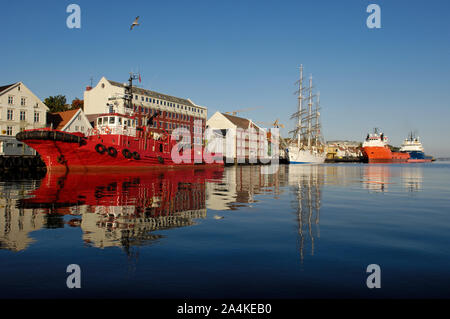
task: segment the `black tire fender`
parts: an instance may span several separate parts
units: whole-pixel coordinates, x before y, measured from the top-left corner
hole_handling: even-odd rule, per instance
[[[95,150],[100,154],[104,154],[106,150],[106,147],[105,146],[101,144],[98,144],[95,146]]]

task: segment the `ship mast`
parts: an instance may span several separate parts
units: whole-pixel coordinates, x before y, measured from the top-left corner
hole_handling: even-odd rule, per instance
[[[129,109],[133,109],[132,102],[133,98],[133,94],[132,90],[133,86],[133,80],[139,79],[137,75],[130,72],[130,76],[128,81],[128,85],[125,86],[125,96],[124,98],[125,102],[125,106],[129,108]]]
[[[316,113],[315,133],[315,146],[318,147],[319,147],[320,126],[320,122],[319,119],[320,115],[319,111],[320,105],[320,92],[317,92],[317,98],[315,114]]]
[[[298,148],[301,148],[301,143],[302,125],[302,120],[301,116],[302,112],[302,102],[303,98],[302,94],[303,86],[302,88],[303,74],[303,65],[301,65],[300,68],[299,90],[298,99],[298,118],[297,137],[297,142]]]
[[[309,93],[308,112],[308,149],[311,149],[312,128],[312,104],[313,106],[312,99],[312,76],[311,74],[309,81]]]

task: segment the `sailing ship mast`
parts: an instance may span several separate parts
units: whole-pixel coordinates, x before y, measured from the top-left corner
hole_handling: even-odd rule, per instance
[[[303,79],[303,65],[301,65],[300,68],[299,90],[298,97],[298,120],[297,133],[297,137],[298,141],[297,142],[298,148],[301,148],[301,144],[302,126],[302,102],[303,98],[302,93],[303,89],[302,85]]]
[[[308,112],[308,149],[311,149],[312,131],[312,104],[313,106],[312,97],[312,76],[311,74],[309,81],[309,93]]]

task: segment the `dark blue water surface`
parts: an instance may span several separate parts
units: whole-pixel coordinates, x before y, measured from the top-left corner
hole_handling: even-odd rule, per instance
[[[428,164],[379,165],[357,164],[310,166],[280,166],[276,174],[263,174],[258,166],[229,167],[215,172],[192,171],[158,172],[134,175],[48,175],[42,180],[4,181],[0,182],[0,298],[66,298],[75,297],[98,298],[335,298],[381,298],[450,297],[450,163],[437,162]],[[81,268],[81,289],[69,289],[66,285],[68,264],[78,264]],[[381,289],[369,289],[366,284],[368,264],[378,264],[381,268]]]

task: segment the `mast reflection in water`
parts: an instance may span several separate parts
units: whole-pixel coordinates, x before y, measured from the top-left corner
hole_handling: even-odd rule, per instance
[[[305,252],[310,246],[310,254],[314,256],[314,243],[315,237],[320,237],[319,223],[320,219],[321,194],[324,183],[324,167],[321,165],[305,165],[297,166],[293,165],[289,167],[289,182],[296,199],[293,204],[296,211],[298,224],[298,231],[300,238],[300,260],[303,262]],[[309,247],[304,246],[309,244]]]

